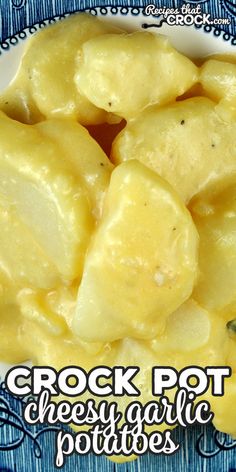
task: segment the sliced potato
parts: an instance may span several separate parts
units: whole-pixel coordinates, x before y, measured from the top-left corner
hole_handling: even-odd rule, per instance
[[[82,45],[77,58],[77,69],[75,79],[79,92],[95,105],[100,108],[117,114],[127,119],[134,116],[147,106],[154,104],[161,104],[169,102],[189,89],[198,79],[198,69],[190,60],[176,51],[170,44],[167,37],[145,32],[134,32],[136,33],[118,35],[109,34],[90,39]]]
[[[233,102],[236,106],[236,64],[225,62],[220,61],[215,59],[211,59],[206,61],[201,68],[200,77],[200,81],[205,91],[210,98],[218,102],[223,99],[229,102],[227,103],[229,104]]]
[[[210,365],[226,365],[229,345],[229,337],[226,328],[226,324],[222,315],[214,311],[210,311],[205,309],[191,297],[168,317],[165,330],[163,334],[153,339],[150,343],[157,356],[159,365],[170,365],[179,370],[186,366],[197,365],[203,366]]]
[[[201,84],[206,95],[218,102],[216,109],[219,115],[226,121],[230,121],[236,117],[236,64],[230,62],[230,58],[228,58],[229,62],[225,62],[228,59],[224,60],[211,59],[205,62],[202,67],[200,77]]]
[[[28,74],[26,70],[22,67],[20,67],[19,71],[14,79],[0,95],[0,110],[4,112],[9,117],[22,123],[29,124],[33,124],[39,122],[45,118],[43,114],[39,110],[32,96],[30,86],[30,82],[28,78]]]
[[[60,282],[60,277],[57,268],[35,240],[29,228],[19,219],[14,211],[8,210],[0,205],[0,253],[1,263],[12,281],[7,284],[3,280],[2,287],[2,295],[4,300],[13,302],[16,295],[16,287],[25,286],[33,286],[48,289],[55,287]]]
[[[26,71],[30,85],[31,94],[36,105],[41,113],[47,117],[57,116],[62,117],[66,116],[74,118],[84,124],[100,123],[105,121],[110,118],[104,110],[100,110],[79,93],[73,81],[75,70],[75,59],[78,49],[83,42],[93,37],[108,32],[119,33],[120,30],[89,15],[79,13],[46,28],[32,38],[27,49],[22,62],[22,68]]]
[[[137,159],[155,171],[168,181],[180,195],[185,202],[189,202],[191,198],[208,185],[236,172],[236,149],[235,144],[236,124],[235,119],[225,123],[218,115],[213,102],[203,97],[197,97],[173,104],[160,109],[156,107],[151,108],[129,123],[113,142],[112,160],[117,164],[130,159]]]
[[[211,328],[211,320],[208,312],[204,309],[192,299],[190,299],[181,306],[173,313],[168,318],[164,336],[166,345],[168,345],[168,349],[178,351],[176,352],[190,351],[201,348],[206,345],[209,340]]]
[[[29,228],[37,243],[56,267],[62,277],[70,280],[81,276],[84,256],[93,226],[93,221],[90,211],[88,200],[82,184],[77,176],[73,176],[73,170],[70,163],[66,161],[65,157],[59,146],[32,127],[18,123],[8,118],[0,118],[0,196],[5,208],[13,208],[23,223]],[[30,252],[30,244],[27,251]]]
[[[82,181],[91,201],[91,206],[95,217],[98,218],[101,214],[104,196],[109,184],[110,176],[113,167],[108,158],[93,138],[91,137],[86,129],[74,121],[70,120],[51,119],[40,123],[36,126],[44,136],[48,137],[56,142],[64,153],[66,157],[71,163],[75,172]]]
[[[105,205],[104,214],[86,258],[84,274],[79,290],[77,307],[74,318],[73,330],[81,338],[88,341],[110,341],[129,336],[144,338],[152,337],[164,327],[166,317],[190,296],[196,276],[197,268],[197,254],[198,236],[189,213],[169,185],[154,173],[137,161],[131,161],[121,165],[113,171]]]
[[[204,193],[194,200],[191,207],[194,220],[198,230],[200,238],[200,248],[199,255],[200,275],[198,283],[194,291],[194,295],[197,300],[209,309],[220,310],[233,309],[236,305],[235,275],[236,271],[236,193],[235,184],[231,184],[217,193],[217,185],[215,192],[211,191]]]

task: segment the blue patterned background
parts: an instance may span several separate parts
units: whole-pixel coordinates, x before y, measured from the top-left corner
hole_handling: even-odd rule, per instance
[[[64,472],[169,472],[236,472],[236,441],[220,433],[216,432],[211,425],[207,428],[197,427],[186,430],[178,428],[174,432],[177,442],[181,442],[181,450],[176,455],[169,457],[146,455],[137,461],[121,465],[114,464],[104,458],[91,455],[87,457],[79,457],[74,455],[67,459]],[[0,388],[0,472],[50,472],[54,471],[53,462],[55,450],[55,433],[52,428],[42,427],[31,427],[25,424],[22,419],[22,410],[23,402],[9,395],[2,384]],[[86,9],[91,9],[108,6],[123,7],[123,12],[137,13],[136,7],[142,7],[153,2],[158,6],[179,7],[185,2],[181,0],[158,0],[154,2],[149,1],[124,0],[119,2],[102,0],[0,0],[0,41],[5,49],[10,46],[7,40],[26,28],[53,17]],[[200,0],[203,12],[210,13],[212,17],[231,17],[231,25],[219,27],[224,38],[236,44],[236,0]],[[192,0],[192,4],[198,2],[196,0]],[[119,10],[114,8],[114,13]],[[103,8],[102,13],[107,11]]]
[[[236,441],[224,434],[217,432],[211,425],[206,428],[198,427],[185,429],[177,428],[172,435],[181,446],[180,452],[170,457],[156,456],[149,454],[136,461],[120,465],[115,464],[103,457],[96,457],[92,455],[81,457],[73,455],[67,459],[65,466],[62,470],[66,472],[191,472],[236,472]],[[12,396],[7,392],[3,383],[0,387],[0,472],[51,472],[58,469],[53,467],[55,448],[55,430],[60,429],[59,424],[54,427],[38,426],[31,427],[22,421],[22,409],[25,401]]]
[[[102,13],[104,14],[104,7],[112,6],[117,7],[128,7],[131,11],[133,7],[135,15],[135,7],[141,8],[153,2],[158,7],[164,6],[169,7],[181,7],[185,2],[194,4],[201,3],[202,11],[206,13],[210,13],[212,18],[231,18],[231,24],[218,26],[217,29],[220,32],[225,33],[224,39],[228,40],[232,38],[236,40],[236,0],[157,0],[153,1],[149,0],[122,0],[116,1],[108,0],[0,0],[0,42],[6,40],[27,27],[33,26],[41,21],[60,15],[86,9],[91,9],[103,7]],[[211,28],[209,25],[204,28],[208,33]],[[236,45],[236,41],[233,43]]]

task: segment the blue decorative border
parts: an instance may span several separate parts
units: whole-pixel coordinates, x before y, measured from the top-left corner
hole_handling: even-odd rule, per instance
[[[43,451],[40,442],[40,436],[46,433],[60,431],[60,425],[48,427],[44,425],[40,427],[38,425],[34,430],[26,425],[23,418],[23,409],[28,400],[24,399],[20,399],[10,395],[6,390],[3,382],[0,387],[0,428],[1,432],[0,437],[0,453],[4,451],[5,452],[12,451],[19,448],[24,442],[28,438],[31,442],[35,458],[39,459],[42,458]],[[4,428],[6,431],[2,432]],[[9,434],[6,434],[7,430]]]
[[[146,0],[142,1],[131,0],[111,1],[106,6],[106,0],[101,1],[97,0],[84,1],[82,0],[69,0],[65,1],[61,0],[0,0],[0,52],[9,49],[11,45],[14,45],[39,29],[44,25],[62,18],[66,15],[80,11],[86,11],[96,15],[105,15],[109,12],[112,15],[125,15],[129,14],[136,16],[144,13],[145,6],[154,2],[157,7],[170,7],[181,8],[182,4],[189,3],[192,5],[200,3],[203,13],[210,14],[212,18],[226,17],[231,19],[231,25],[222,25],[215,27],[208,25],[195,27],[202,28],[207,33],[213,33],[215,37],[221,37],[225,41],[230,41],[232,45],[236,45],[236,7],[235,0],[157,0],[153,2]],[[162,22],[154,22],[158,18],[151,17],[147,17],[146,26],[151,23],[154,27],[160,27]]]

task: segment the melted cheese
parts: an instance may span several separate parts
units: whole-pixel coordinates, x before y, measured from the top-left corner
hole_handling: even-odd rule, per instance
[[[62,123],[54,119],[30,128],[12,122],[1,112],[0,165],[6,183],[6,164],[10,153],[13,160],[7,168],[9,184],[7,190],[0,189],[0,224],[7,226],[7,231],[1,231],[0,264],[0,360],[12,363],[19,363],[30,359],[36,364],[53,366],[56,370],[75,363],[88,370],[98,365],[138,365],[141,369],[138,379],[143,402],[150,401],[150,375],[153,365],[170,365],[178,369],[191,365],[230,365],[236,376],[236,336],[230,338],[226,329],[226,323],[235,316],[234,312],[218,313],[217,308],[211,311],[191,298],[168,316],[161,333],[156,333],[153,339],[138,339],[127,337],[130,333],[122,332],[122,338],[112,342],[105,342],[96,336],[96,329],[93,330],[93,342],[82,341],[73,331],[73,322],[82,270],[76,262],[73,269],[64,269],[63,260],[59,255],[62,248],[57,246],[58,238],[52,239],[41,244],[46,232],[40,222],[33,224],[33,213],[39,212],[40,198],[36,204],[33,198],[37,189],[37,175],[41,174],[49,200],[53,196],[58,211],[57,220],[62,219],[58,227],[58,234],[66,227],[67,241],[64,257],[70,258],[73,239],[77,230],[74,224],[86,226],[83,256],[94,237],[93,232],[103,215],[103,203],[113,167],[105,155],[91,139],[86,147],[85,141],[89,139],[85,132],[75,121]],[[45,102],[37,90],[37,64],[33,68],[34,56],[29,46],[17,78],[0,98],[0,107],[8,116],[25,123],[41,122],[46,114],[63,117],[70,115],[69,98],[64,116],[61,103],[58,111],[51,107],[52,101]],[[232,406],[236,399],[236,381],[234,375],[223,397],[211,402],[215,413],[215,424],[223,431],[236,434],[235,418],[231,416]],[[88,107],[82,112],[82,122],[95,124],[109,118],[105,110],[100,110],[80,95],[79,100]],[[35,178],[32,193],[28,192],[27,203],[34,205],[34,211],[30,213],[23,196],[21,202],[17,196],[26,185],[23,171],[28,169]],[[53,41],[53,29],[48,33],[39,35],[32,45],[36,44],[38,52],[45,43]],[[81,188],[80,203],[84,201],[83,211],[78,218],[72,210],[78,196],[78,188]],[[63,190],[66,196],[73,189],[70,209],[60,206],[60,197]],[[67,35],[75,35],[77,18],[67,19]],[[33,147],[38,148],[44,139],[46,153],[35,152],[34,162],[28,159]],[[155,281],[157,288],[163,284],[163,275],[157,267]],[[30,60],[35,81],[32,86],[26,65]],[[88,158],[79,161],[79,151],[82,147],[88,154]],[[96,34],[102,34],[107,29],[96,22]],[[49,224],[41,207],[43,221],[52,227],[52,222],[48,211]],[[48,70],[50,77],[57,76],[58,64],[56,68]],[[83,18],[84,29],[89,21],[92,30],[94,20]],[[73,117],[80,118],[80,111],[73,106]],[[122,409],[126,406],[128,398],[119,399]],[[70,137],[63,138],[63,129],[66,125]],[[52,255],[54,249],[61,262],[57,264]],[[107,288],[111,294],[114,288],[108,279]],[[108,323],[105,328],[109,331],[109,320],[100,319],[100,323]],[[54,100],[54,96],[49,86],[46,93]],[[64,29],[54,27],[59,37]],[[13,188],[18,178],[19,184],[14,195]],[[17,160],[20,154],[21,167],[17,169]],[[132,250],[132,228],[130,228],[130,246]],[[89,332],[91,320],[87,319],[87,327]],[[48,164],[54,154],[52,167]],[[67,94],[70,91],[63,81]],[[27,258],[28,254],[33,255],[29,262]],[[85,30],[83,40],[88,39]],[[106,238],[109,239],[109,225]],[[50,42],[52,51],[55,45]],[[24,149],[22,138],[26,141]],[[180,304],[185,300],[180,297]],[[143,294],[140,288],[139,297]],[[43,63],[44,71],[47,64]],[[24,244],[16,243],[22,240]]]

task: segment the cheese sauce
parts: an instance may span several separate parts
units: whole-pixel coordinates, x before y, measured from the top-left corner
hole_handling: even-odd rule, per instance
[[[64,272],[63,259],[59,267],[47,251],[47,240],[41,248],[39,236],[40,221],[35,222],[33,233],[35,239],[29,239],[33,236],[27,233],[26,216],[30,214],[25,202],[30,206],[29,198],[18,204],[16,193],[7,194],[0,188],[0,198],[4,203],[0,220],[1,237],[8,241],[9,248],[5,250],[2,242],[0,252],[0,360],[15,364],[30,360],[39,365],[49,365],[57,369],[70,365],[78,365],[87,370],[99,365],[138,365],[141,371],[138,377],[143,402],[150,400],[150,376],[153,365],[169,365],[179,369],[191,365],[229,365],[236,375],[236,336],[229,336],[226,325],[235,315],[233,310],[221,312],[209,311],[190,298],[188,305],[169,316],[164,331],[153,339],[133,339],[128,337],[112,342],[85,342],[73,333],[72,325],[82,273],[66,278],[66,273],[74,273],[69,265]],[[63,81],[62,92],[59,85],[47,86],[47,93],[54,98],[48,102],[40,91],[35,93],[35,83],[43,89],[46,84],[39,81],[30,42],[28,49],[16,78],[0,97],[0,109],[10,118],[30,125],[44,121],[45,117],[78,119],[87,126],[106,151],[110,150],[111,142],[124,125],[124,121],[88,103],[87,99],[68,95],[68,85]],[[62,185],[65,195],[80,186],[87,210],[82,211],[88,235],[93,232],[102,213],[102,204],[113,167],[104,154],[95,149],[98,154],[99,171],[93,172],[91,164],[83,180],[76,176],[74,185],[70,182],[78,172],[72,163],[69,168],[74,170],[74,176],[67,178],[67,169],[62,169],[63,183],[56,181],[57,165],[51,181],[46,180],[51,168],[40,167],[40,157],[38,153],[40,173],[45,174],[45,188],[49,196],[56,186]],[[236,413],[231,408],[236,399],[236,382],[234,377],[226,384],[225,396],[212,402],[215,413],[215,424],[223,431],[236,434]],[[39,146],[40,139],[46,139],[45,146],[52,142],[52,132],[39,126],[34,128],[28,148],[23,148],[30,153],[32,145]],[[53,28],[45,35],[39,35],[35,43],[37,52],[48,44],[53,49]],[[189,88],[178,100],[198,95],[207,96],[206,92],[199,83]],[[67,35],[75,38],[77,29],[75,17],[67,20]],[[60,69],[67,66],[55,62],[47,65],[50,74],[64,76]],[[0,118],[7,142],[13,142],[14,127],[4,128],[3,123],[6,118],[1,114]],[[18,150],[22,145],[24,130],[19,128],[19,137],[10,150],[17,157]],[[96,21],[83,17],[83,34],[79,42],[89,39],[87,22]],[[43,263],[47,273],[46,287],[42,282],[44,273],[38,263],[40,257],[45,258]],[[97,35],[110,31],[109,27],[94,23]],[[62,223],[57,224],[64,207],[60,206],[55,224],[60,236]],[[235,64],[235,57],[220,56],[219,61]],[[73,207],[71,202],[70,213],[66,225],[74,224]],[[34,252],[32,261],[25,262],[27,247]],[[22,179],[22,168],[27,168],[27,158],[16,171]],[[91,246],[82,231],[81,236],[84,240],[84,253]],[[7,180],[6,160],[4,156],[2,180]],[[21,233],[26,240],[24,252],[18,240]],[[69,143],[61,142],[56,151],[63,161],[61,148]],[[65,32],[65,28],[61,26],[55,31],[59,39]],[[3,150],[0,138],[0,151],[5,157],[10,152],[7,147]],[[23,221],[18,222],[14,212],[16,206]],[[86,107],[81,116],[77,108],[78,103]],[[100,125],[104,122],[122,122],[114,127],[110,124]],[[23,282],[23,265],[29,283]],[[60,101],[57,110],[53,101],[55,97]],[[68,229],[68,241],[72,239],[73,231]],[[4,225],[8,225],[9,233],[3,234]],[[106,329],[110,321],[105,319],[102,323]],[[57,249],[63,251],[65,242],[63,233],[63,244]],[[75,190],[70,202],[77,199]],[[113,137],[104,139],[103,132]],[[18,179],[11,173],[11,182]],[[6,257],[9,264],[10,257],[12,266],[6,266]],[[118,399],[124,405],[129,400]],[[65,103],[62,99],[64,94],[68,98]],[[11,243],[15,247],[11,256]],[[38,184],[35,178],[34,191]],[[78,227],[82,217],[80,212]],[[34,279],[39,284],[35,288]],[[35,208],[39,209],[38,199]],[[23,180],[22,190],[26,188]],[[65,260],[68,255],[65,248]],[[74,48],[79,47],[74,41]]]

